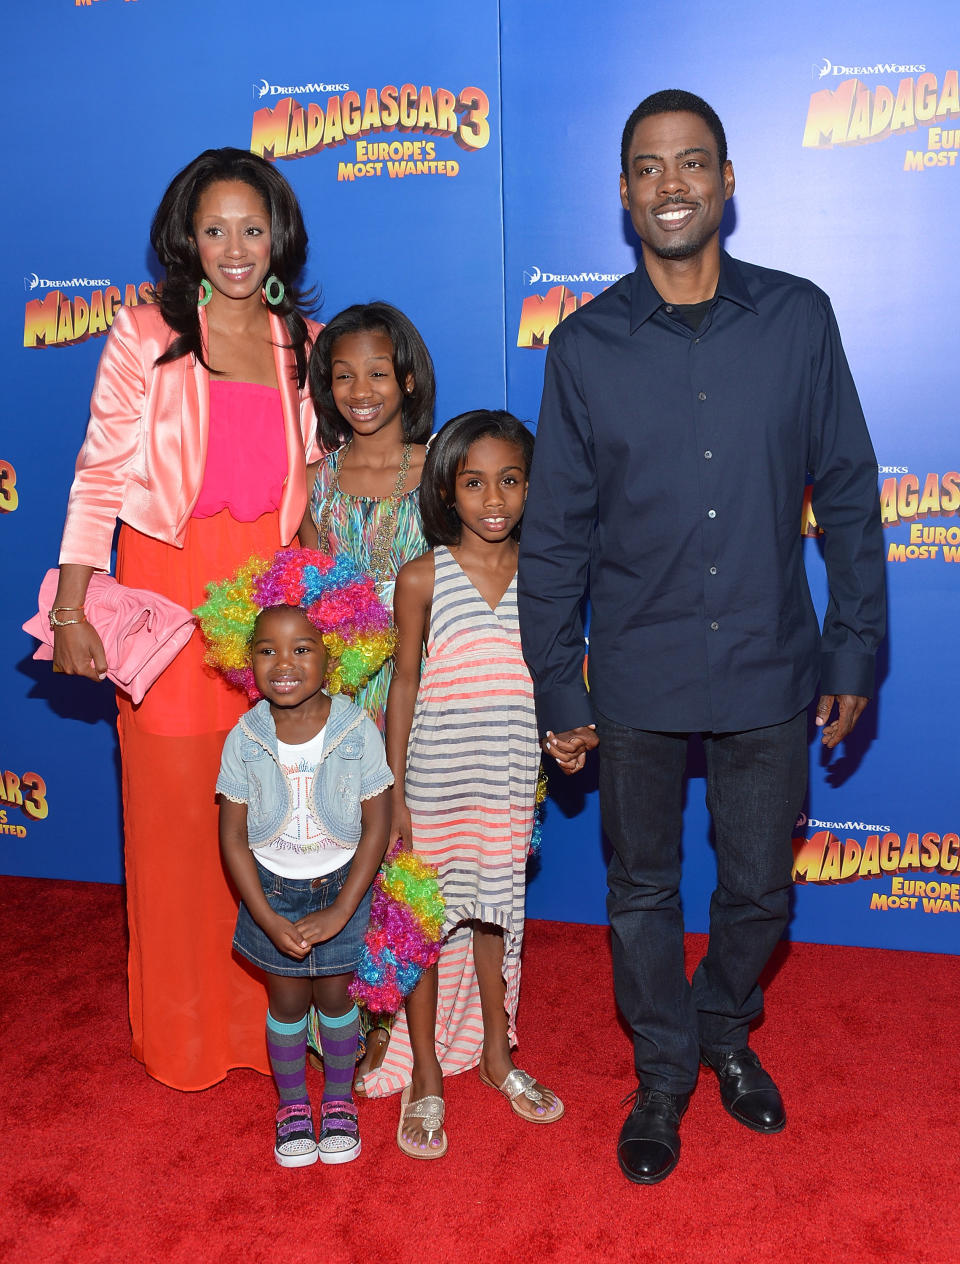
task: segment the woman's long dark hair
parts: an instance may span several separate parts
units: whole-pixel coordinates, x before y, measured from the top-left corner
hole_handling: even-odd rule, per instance
[[[203,274],[194,236],[193,222],[199,197],[208,186],[219,181],[238,181],[249,185],[260,197],[269,213],[271,233],[271,271],[284,284],[285,296],[272,310],[285,321],[296,360],[298,388],[303,388],[307,370],[307,327],[300,309],[311,301],[311,295],[297,289],[297,280],[305,265],[308,239],[299,204],[287,180],[266,160],[248,151],[227,147],[206,150],[176,175],[161,199],[151,226],[150,241],[167,275],[157,296],[164,319],[177,336],[155,363],[164,364],[192,353],[209,370],[202,343],[197,300]]]
[[[423,533],[430,546],[458,544],[461,537],[461,524],[455,507],[456,479],[467,458],[470,447],[480,439],[491,437],[516,445],[522,454],[526,478],[529,478],[534,449],[534,436],[524,423],[503,410],[472,410],[449,420],[433,439],[423,467],[420,486],[420,504]],[[521,527],[519,521],[510,534],[519,539]]]
[[[354,333],[384,333],[392,344],[394,373],[403,393],[402,412],[402,429],[405,442],[425,443],[432,432],[435,391],[435,381],[432,360],[420,334],[408,317],[387,302],[376,301],[354,305],[335,315],[318,336],[309,359],[310,388],[318,420],[318,433],[321,446],[328,451],[340,447],[351,435],[350,425],[337,409],[332,392],[332,347],[339,338]],[[406,394],[406,381],[412,375],[414,388]]]

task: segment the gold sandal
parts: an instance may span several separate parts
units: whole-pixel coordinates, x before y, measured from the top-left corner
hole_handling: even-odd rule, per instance
[[[443,1128],[445,1107],[443,1098],[432,1095],[410,1102],[411,1085],[407,1085],[401,1096],[401,1110],[397,1133],[397,1143],[402,1152],[413,1158],[431,1160],[443,1157],[447,1153],[448,1141]],[[414,1146],[403,1137],[403,1128],[415,1120],[422,1120],[422,1128],[427,1137],[427,1144],[423,1146]],[[434,1134],[440,1134],[440,1146],[432,1145]]]
[[[559,1098],[552,1094],[555,1105],[551,1110],[546,1104],[545,1092],[538,1088],[534,1077],[522,1070],[514,1068],[500,1086],[496,1085],[482,1074],[478,1072],[481,1082],[499,1092],[509,1099],[513,1111],[524,1120],[538,1124],[550,1124],[557,1121],[563,1116],[565,1109]],[[534,1113],[538,1106],[544,1106],[545,1113],[541,1116]],[[521,1101],[530,1104],[531,1109],[524,1109],[520,1106]]]

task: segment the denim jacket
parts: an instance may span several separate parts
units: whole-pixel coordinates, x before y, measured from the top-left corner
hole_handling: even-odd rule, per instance
[[[313,778],[308,807],[319,828],[334,842],[350,851],[356,848],[361,838],[361,803],[388,788],[395,780],[386,762],[382,738],[370,718],[344,695],[333,695],[324,735],[322,753]],[[246,804],[248,841],[252,849],[267,846],[280,837],[290,821],[294,808],[292,788],[279,762],[276,730],[268,701],[262,700],[237,723],[225,741],[216,791],[231,801]]]

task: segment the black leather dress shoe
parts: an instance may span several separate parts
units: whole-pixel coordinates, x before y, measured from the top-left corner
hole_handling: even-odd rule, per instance
[[[653,1184],[665,1179],[676,1166],[680,1151],[679,1125],[688,1105],[690,1094],[670,1094],[640,1086],[635,1091],[635,1104],[622,1128],[618,1146],[618,1161],[622,1172],[632,1183]]]
[[[701,1049],[701,1061],[717,1074],[723,1106],[732,1117],[749,1128],[762,1133],[777,1133],[785,1127],[786,1116],[782,1098],[773,1080],[763,1068],[756,1053],[747,1047],[732,1051]]]

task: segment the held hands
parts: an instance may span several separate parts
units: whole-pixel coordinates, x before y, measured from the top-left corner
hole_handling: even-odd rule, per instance
[[[584,765],[586,752],[597,747],[599,740],[595,731],[595,725],[582,726],[556,734],[548,730],[541,744],[544,753],[554,758],[559,766],[566,775],[570,775],[581,769]]]
[[[65,674],[84,676],[100,682],[106,678],[107,668],[105,653],[99,635],[89,622],[85,621],[54,629],[53,671]]]
[[[336,902],[330,908],[307,916],[294,924],[285,918],[278,916],[262,927],[278,951],[300,961],[306,956],[313,944],[324,942],[332,938],[342,930],[348,919],[336,906]]]
[[[279,952],[292,957],[301,961],[310,949],[310,943],[288,919],[278,916],[267,925],[263,925],[263,929]]]
[[[324,910],[310,914],[298,921],[293,928],[309,949],[312,945],[325,942],[336,936],[345,926],[349,918],[338,906],[337,900],[330,907]]]
[[[869,701],[866,697],[854,695],[822,695],[818,702],[816,714],[816,726],[823,729],[821,737],[822,745],[831,750],[850,734]],[[832,723],[828,723],[835,702],[837,706],[837,717]]]

